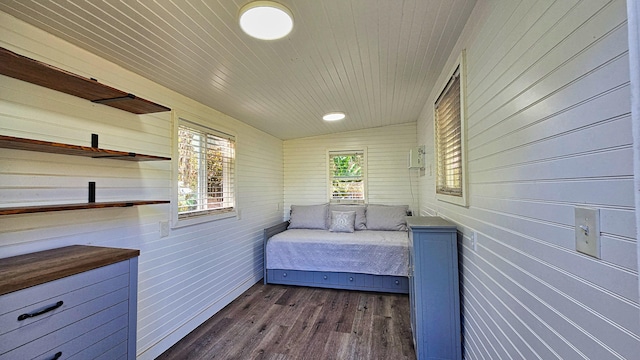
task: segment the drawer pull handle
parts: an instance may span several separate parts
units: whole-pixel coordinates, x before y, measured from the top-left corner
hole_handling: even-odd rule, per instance
[[[62,352],[57,352],[52,358],[51,360],[55,360],[59,359],[62,355]]]
[[[324,280],[327,280],[328,277],[325,275],[323,277]]]
[[[23,314],[18,317],[18,321],[22,321],[27,319],[30,318],[35,317],[54,310],[62,306],[63,305],[63,301],[58,301],[56,304],[37,312],[31,313],[27,313]],[[60,356],[53,358],[56,359]]]
[[[349,277],[349,281],[353,281],[353,277]]]

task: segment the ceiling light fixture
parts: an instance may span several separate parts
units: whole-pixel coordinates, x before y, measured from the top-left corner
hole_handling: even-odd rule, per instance
[[[326,114],[323,116],[323,120],[328,121],[335,121],[344,119],[346,117],[345,113],[341,112],[334,112]]]
[[[245,33],[255,38],[265,40],[273,40],[281,38],[289,34],[293,27],[293,16],[288,8],[274,1],[255,1],[245,5],[240,9],[239,20],[240,26]]]

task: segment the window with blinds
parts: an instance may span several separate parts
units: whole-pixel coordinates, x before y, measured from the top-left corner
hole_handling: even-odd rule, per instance
[[[435,126],[436,160],[436,193],[439,199],[456,203],[466,205],[465,173],[464,134],[464,103],[462,87],[463,83],[461,68],[463,64],[459,63],[442,92],[435,102],[434,122]]]
[[[365,203],[366,194],[366,153],[363,149],[356,151],[329,151],[328,161],[329,163],[329,186],[330,202],[339,203]]]
[[[235,136],[180,119],[178,130],[178,215],[179,220],[205,215],[209,215],[234,211],[235,203],[235,190],[234,186],[235,170]]]

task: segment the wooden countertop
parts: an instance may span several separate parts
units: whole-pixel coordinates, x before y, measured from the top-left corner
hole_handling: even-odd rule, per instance
[[[0,296],[5,294],[69,276],[122,261],[139,256],[139,250],[102,247],[79,245],[65,247],[0,259]]]

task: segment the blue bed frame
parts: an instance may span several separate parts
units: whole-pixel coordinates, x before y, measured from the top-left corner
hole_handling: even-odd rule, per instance
[[[397,293],[409,294],[409,282],[407,277],[403,276],[381,275],[345,272],[308,271],[288,269],[266,269],[267,257],[266,247],[269,240],[272,236],[286,230],[289,222],[283,222],[265,229],[263,242],[264,256],[264,283],[328,288],[367,291]]]

